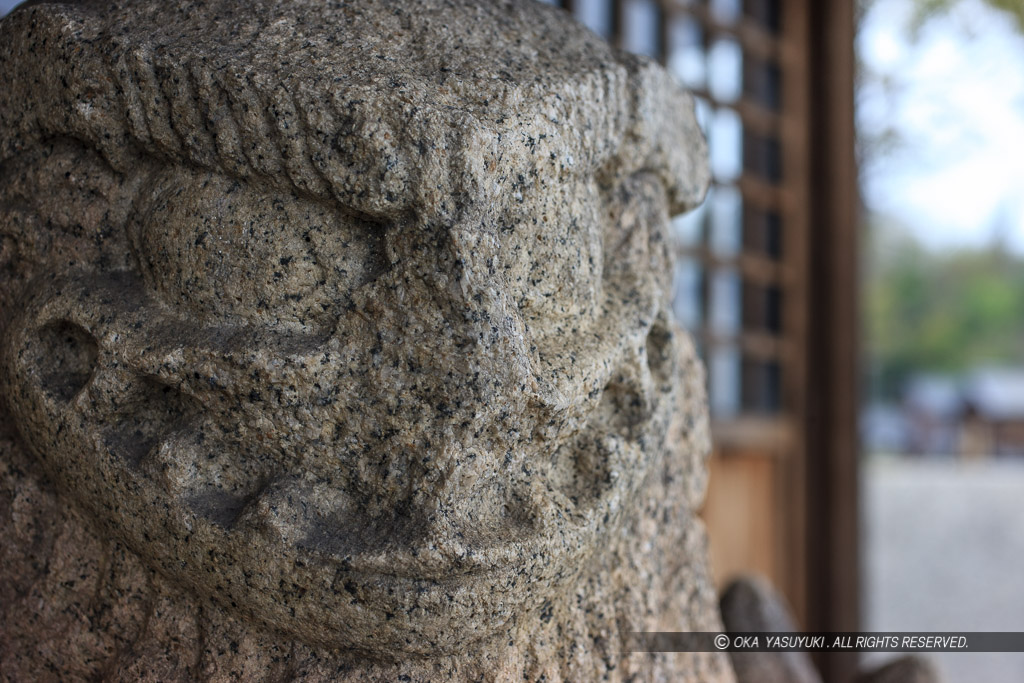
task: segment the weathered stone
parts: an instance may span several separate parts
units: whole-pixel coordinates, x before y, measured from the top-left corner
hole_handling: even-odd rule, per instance
[[[776,591],[766,579],[756,576],[747,576],[734,580],[723,594],[720,602],[722,617],[726,630],[732,632],[794,632],[798,631],[783,597]],[[820,678],[808,654],[804,652],[793,651],[789,652],[731,652],[730,657],[739,683],[821,683]]]
[[[11,679],[214,680],[620,680],[731,680],[721,654],[626,655],[622,643],[630,630],[714,630],[720,625],[706,571],[704,535],[693,511],[703,495],[708,434],[701,370],[691,343],[674,328],[669,309],[668,216],[697,204],[708,180],[691,100],[655,64],[613,51],[557,10],[530,2],[323,3],[310,0],[85,2],[26,4],[0,22],[0,68],[10,84],[0,94],[0,293],[1,495],[0,673]]]

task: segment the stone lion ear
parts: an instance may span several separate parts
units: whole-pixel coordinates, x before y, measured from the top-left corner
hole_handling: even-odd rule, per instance
[[[618,155],[624,168],[632,171],[647,170],[656,172],[664,184],[668,194],[670,214],[674,215],[691,210],[702,202],[709,186],[711,178],[707,160],[707,146],[705,137],[696,120],[694,99],[661,67],[644,57],[619,53],[617,58],[629,72],[629,93],[631,100],[628,129]]]

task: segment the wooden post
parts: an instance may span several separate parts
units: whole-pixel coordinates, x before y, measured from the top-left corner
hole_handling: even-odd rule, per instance
[[[850,631],[860,628],[859,592],[858,419],[858,223],[859,203],[854,138],[854,1],[840,0],[825,3],[806,2],[811,20],[809,46],[811,120],[809,158],[811,184],[810,273],[807,395],[808,409],[806,424],[808,519],[808,628],[819,630]],[[850,680],[856,665],[855,654],[832,654],[818,659],[825,681]]]

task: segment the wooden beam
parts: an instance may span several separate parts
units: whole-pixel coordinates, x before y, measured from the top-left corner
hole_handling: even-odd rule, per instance
[[[858,200],[854,132],[854,0],[838,0],[826,3],[806,2],[810,17],[809,52],[811,95],[811,143],[808,156],[811,173],[811,213],[809,290],[809,372],[807,378],[808,407],[806,429],[808,457],[808,627],[815,630],[854,631],[860,627],[859,592],[858,457],[857,422],[858,398]],[[849,681],[856,667],[856,655],[835,653],[817,659],[825,681]]]

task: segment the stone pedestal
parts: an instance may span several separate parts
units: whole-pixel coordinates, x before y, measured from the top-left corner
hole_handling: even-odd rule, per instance
[[[697,506],[703,496],[708,433],[702,374],[692,343],[672,325],[668,218],[699,203],[707,183],[704,144],[688,98],[656,64],[613,51],[556,9],[529,2],[326,3],[309,0],[88,2],[28,4],[0,21],[0,69],[9,84],[0,94],[0,423],[0,674],[13,680],[672,680],[732,680],[726,659],[718,654],[630,654],[622,651],[628,631],[719,629]]]

